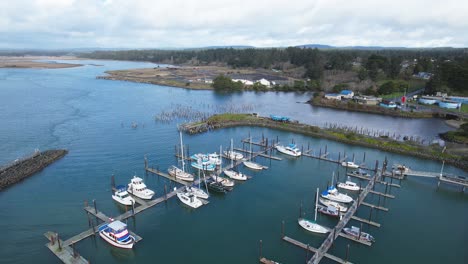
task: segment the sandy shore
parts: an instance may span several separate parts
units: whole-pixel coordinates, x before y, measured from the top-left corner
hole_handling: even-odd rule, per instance
[[[47,69],[51,69],[66,68],[82,66],[82,64],[62,63],[56,63],[52,61],[53,60],[73,60],[78,58],[70,56],[60,56],[56,57],[50,56],[35,56],[15,57],[11,57],[5,56],[7,57],[0,57],[0,68],[28,68]],[[50,62],[45,61],[43,62],[37,60],[51,60]]]

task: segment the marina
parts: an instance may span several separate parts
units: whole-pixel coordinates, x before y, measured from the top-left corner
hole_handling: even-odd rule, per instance
[[[31,259],[43,263],[60,263],[60,259],[43,245],[48,241],[43,234],[50,230],[60,233],[60,240],[69,242],[67,256],[78,255],[92,263],[131,263],[140,262],[185,263],[188,259],[197,263],[211,263],[222,258],[224,263],[249,263],[259,260],[255,242],[262,238],[266,258],[282,263],[302,263],[307,255],[306,251],[279,238],[279,222],[284,219],[288,237],[318,249],[324,239],[305,233],[297,223],[297,209],[300,201],[304,201],[304,212],[310,212],[315,187],[325,188],[333,171],[339,172],[343,181],[346,169],[337,163],[307,157],[293,158],[271,151],[271,155],[283,159],[279,162],[258,155],[255,161],[270,168],[258,172],[240,168],[253,179],[236,185],[227,195],[211,195],[208,206],[193,210],[185,207],[176,199],[168,199],[139,214],[139,205],[149,206],[153,201],[139,200],[135,206],[136,217],[131,217],[132,207],[125,208],[111,199],[112,189],[108,179],[113,173],[117,184],[127,184],[133,175],[139,175],[148,187],[156,192],[154,200],[164,196],[164,185],[168,193],[181,184],[145,171],[143,163],[146,154],[149,162],[148,167],[166,174],[169,166],[176,164],[173,147],[178,144],[176,125],[186,121],[177,118],[164,123],[154,122],[154,114],[175,108],[167,98],[177,98],[179,104],[207,113],[219,105],[252,105],[254,111],[264,115],[275,113],[292,117],[302,122],[319,125],[330,120],[337,123],[360,124],[379,130],[396,130],[402,134],[420,134],[429,137],[443,131],[443,123],[436,120],[410,120],[381,117],[371,119],[366,115],[315,108],[306,104],[296,104],[309,100],[310,94],[266,93],[261,96],[248,92],[231,96],[219,95],[204,91],[187,91],[178,88],[160,87],[126,82],[95,80],[96,72],[127,67],[155,67],[150,64],[129,62],[91,61],[86,63],[105,64],[101,67],[88,66],[66,69],[59,72],[23,70],[4,70],[5,90],[0,91],[6,109],[1,113],[5,124],[0,130],[4,144],[0,150],[0,158],[4,164],[35,149],[68,148],[67,156],[24,181],[2,191],[2,210],[0,226],[11,240],[0,249],[4,261],[10,263],[25,263]],[[367,220],[373,205],[372,222],[381,224],[380,228],[370,227],[364,222],[364,231],[373,235],[379,241],[370,248],[340,236],[326,253],[354,263],[393,263],[420,262],[433,264],[443,262],[458,263],[466,257],[462,245],[465,238],[459,233],[452,233],[453,228],[463,228],[466,221],[466,196],[448,184],[436,189],[437,179],[409,176],[404,179],[385,177],[396,200],[370,193],[354,216]],[[322,148],[322,156],[336,161],[339,151],[351,160],[354,152],[356,163],[361,163],[365,151],[368,168],[377,159],[408,164],[416,171],[440,171],[440,163],[427,160],[270,129],[245,127],[235,127],[184,138],[192,153],[217,151],[219,145],[228,146],[230,137],[236,140],[236,148],[241,149],[240,140],[250,132],[255,143],[262,141],[262,133],[271,141],[277,137],[287,144],[293,138],[298,147],[306,152],[310,143],[309,154],[317,155]],[[83,200],[89,200],[90,212],[94,209],[91,201],[96,200],[98,211],[111,218],[125,214],[129,229],[143,238],[132,251],[122,252],[95,235],[75,243],[68,239],[82,233],[86,235],[92,232],[83,207]],[[318,221],[325,226],[333,227],[339,219],[319,214]],[[217,248],[208,254],[192,246],[201,239],[206,248]],[[447,164],[445,172],[464,177],[465,172]],[[445,226],[439,225],[446,217],[445,210],[458,212]],[[18,116],[17,108],[24,122],[19,127],[13,117]],[[385,184],[376,184],[375,191],[385,193]],[[233,243],[244,254],[232,254]],[[425,204],[432,204],[431,210],[418,210]],[[226,238],[218,235],[226,232],[226,225],[231,230]],[[359,222],[351,217],[350,224],[359,227]],[[173,254],[175,247],[185,254]],[[95,223],[96,217],[89,212],[90,219]],[[407,234],[406,239],[401,241],[401,233]],[[351,245],[346,259],[347,243]],[[429,246],[440,250],[427,251]],[[17,101],[9,95],[19,95]],[[430,234],[425,233],[427,229],[435,230]],[[46,105],[35,100],[46,100]],[[138,124],[137,128],[130,127],[132,123]],[[357,183],[362,179],[352,177]],[[377,209],[386,208],[390,213]],[[24,248],[31,249],[24,255]],[[175,244],[182,240],[187,244]],[[281,101],[281,105],[271,103]]]

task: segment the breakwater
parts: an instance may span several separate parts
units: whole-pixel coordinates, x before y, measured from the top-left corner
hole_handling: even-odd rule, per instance
[[[179,129],[187,133],[192,134],[202,133],[216,129],[240,126],[250,126],[263,127],[293,132],[319,138],[323,138],[348,144],[372,148],[394,153],[413,156],[421,158],[443,161],[447,163],[468,171],[468,160],[465,156],[447,153],[441,147],[433,145],[427,146],[420,145],[415,142],[402,142],[394,140],[388,138],[372,137],[348,131],[343,131],[339,129],[325,129],[315,126],[308,125],[297,122],[278,122],[265,117],[258,117],[247,114],[223,114],[221,115],[215,115],[201,122],[190,123],[179,126]]]
[[[69,152],[66,150],[47,150],[42,152],[36,151],[32,154],[21,159],[16,160],[11,163],[4,166],[0,168],[0,190],[8,187],[13,184],[17,183],[43,169],[57,160],[65,156]]]

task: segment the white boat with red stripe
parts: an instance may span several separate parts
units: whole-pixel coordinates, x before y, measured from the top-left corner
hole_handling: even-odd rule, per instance
[[[107,224],[105,224],[99,227],[99,234],[105,241],[114,246],[120,248],[128,249],[132,249],[135,242],[135,238],[129,233],[127,229],[127,225],[120,221],[117,220]]]

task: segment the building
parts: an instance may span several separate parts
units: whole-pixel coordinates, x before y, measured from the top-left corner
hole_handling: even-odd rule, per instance
[[[382,98],[375,97],[373,96],[367,96],[363,95],[365,96],[354,96],[353,99],[358,103],[366,105],[378,105],[382,100]]]
[[[254,82],[249,80],[243,79],[232,79],[232,81],[236,82],[240,82],[245,85],[253,85],[254,83]]]
[[[334,100],[340,100],[342,99],[342,95],[341,94],[331,93],[329,94],[325,94],[324,97],[325,99]]]
[[[352,99],[354,95],[354,92],[350,90],[342,90],[340,93],[340,95],[343,97],[341,98]]]

